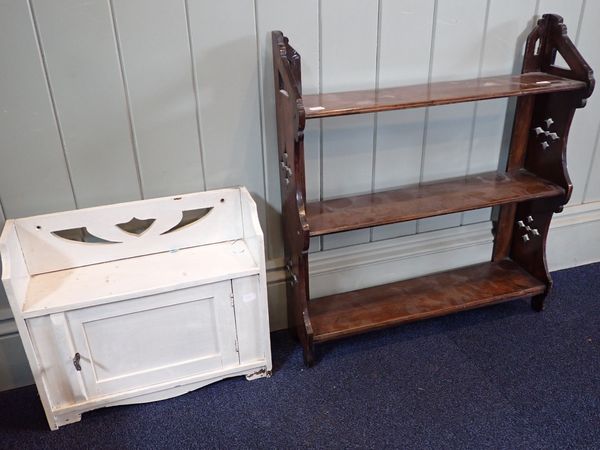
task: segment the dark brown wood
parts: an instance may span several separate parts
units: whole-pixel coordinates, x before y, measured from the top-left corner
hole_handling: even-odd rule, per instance
[[[538,198],[554,197],[564,195],[564,189],[523,170],[510,172],[490,172],[447,180],[420,184],[381,192],[310,203],[306,207],[306,214],[311,236],[315,236],[423,218]]]
[[[506,171],[512,171],[517,170],[523,167],[531,128],[531,118],[535,104],[535,96],[526,96],[518,98],[516,107]],[[495,238],[492,257],[492,261],[498,261],[508,257],[510,250],[512,235],[512,230],[516,209],[516,204],[510,204],[506,205],[502,205],[498,214],[498,219],[494,224],[493,230]]]
[[[513,203],[511,204],[501,205],[498,212],[498,216],[493,225],[494,243],[491,261],[499,261],[509,257],[512,241],[513,227],[516,211],[517,203]]]
[[[484,263],[417,278],[321,298],[311,301],[309,309],[312,321],[315,342],[321,342],[400,324],[443,315],[495,303],[538,294],[546,290],[545,283],[536,279],[509,259],[498,262]]]
[[[427,84],[368,90],[308,95],[303,97],[307,119],[337,116],[441,105],[489,99],[585,89],[587,85],[583,82],[540,72],[517,75],[498,76],[465,80],[440,82]]]
[[[305,363],[310,367],[314,362],[314,353],[312,331],[308,309],[309,288],[307,251],[309,244],[309,231],[305,216],[305,200],[304,139],[303,133],[305,122],[301,82],[300,56],[290,45],[281,32],[276,31],[272,32],[272,45],[274,68],[274,85],[275,89],[281,198],[282,202],[282,216],[286,269],[289,275],[287,279],[288,319],[289,328],[300,341],[303,347]]]
[[[547,14],[539,20],[527,39],[522,74],[367,91],[302,96],[300,57],[280,31],[273,32],[273,55],[285,258],[288,275],[287,289],[289,325],[302,343],[305,364],[314,364],[314,342],[320,342],[366,331],[526,296],[532,296],[532,308],[541,311],[552,283],[546,264],[545,245],[553,213],[560,212],[570,196],[572,186],[566,167],[566,148],[569,129],[576,108],[583,106],[595,87],[592,71],[572,43],[560,16]],[[361,195],[306,204],[303,134],[306,119],[438,105],[513,96],[518,97],[506,170]],[[494,223],[494,249],[490,262],[415,279],[309,301],[308,250],[309,237],[490,206],[501,205]],[[570,68],[555,67],[555,58],[559,52]]]
[[[537,311],[543,310],[545,299],[552,286],[552,280],[548,271],[545,251],[547,236],[553,213],[561,211],[570,198],[572,187],[566,164],[566,148],[569,130],[576,108],[584,106],[595,85],[592,71],[568,37],[566,28],[561,17],[554,15],[544,15],[528,38],[525,51],[523,72],[544,72],[581,81],[586,85],[585,89],[576,91],[547,93],[533,97],[535,101],[528,120],[527,139],[521,134],[525,127],[517,117],[513,128],[519,132],[517,140],[514,133],[508,168],[523,167],[529,171],[562,187],[565,193],[558,203],[545,200],[535,200],[523,202],[516,207],[512,224],[507,218],[505,227],[500,226],[496,242],[502,241],[502,250],[497,256],[509,256],[538,279],[543,280],[547,289],[532,299],[532,308]],[[561,54],[568,65],[568,69],[559,68],[554,65],[557,53]],[[506,244],[510,239],[510,251],[506,253]]]

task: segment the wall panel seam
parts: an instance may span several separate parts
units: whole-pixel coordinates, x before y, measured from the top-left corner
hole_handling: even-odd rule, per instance
[[[598,128],[594,142],[589,166],[587,175],[585,181],[583,193],[581,203],[585,203],[589,185],[592,175],[592,171],[597,152],[598,143],[600,135],[600,122]],[[579,18],[577,25],[576,35],[574,40],[576,48],[578,47],[580,38],[582,25],[585,12],[587,4],[587,0],[582,0]]]
[[[584,13],[586,8],[587,0],[583,0],[582,3],[580,11],[579,19],[578,20],[576,33],[574,41],[576,48],[579,44],[579,40],[581,32],[581,26],[583,22]]]
[[[266,204],[267,201],[267,194],[269,185],[267,177],[268,172],[267,159],[267,155],[268,155],[266,147],[264,119],[264,95],[262,83],[261,56],[260,48],[259,31],[257,9],[257,0],[253,0],[254,27],[257,64],[256,68],[257,74],[257,80],[259,96],[259,100],[258,104],[259,110],[259,114],[260,136],[263,173],[263,197]],[[267,228],[267,236],[268,234],[268,220],[266,220]]]
[[[111,18],[116,51],[119,63],[119,67],[124,94],[127,117],[128,117],[129,132],[131,141],[134,160],[139,189],[141,199],[145,198],[143,186],[143,177],[141,172],[140,163],[139,151],[132,110],[129,89],[125,71],[124,58],[122,52],[119,33],[118,31],[116,18],[113,5],[114,0],[108,0],[108,6]]]
[[[483,61],[485,53],[485,47],[487,39],[487,35],[491,0],[487,0],[483,29],[483,35],[481,41],[481,47],[479,57],[477,76],[479,79],[482,75],[483,65]],[[478,102],[475,102],[473,106],[473,111],[467,155],[467,165],[465,173],[466,175],[470,174],[474,142],[476,123],[478,108]],[[460,225],[464,225],[465,214],[464,211],[461,215]]]
[[[319,74],[318,89],[319,94],[323,93],[323,55],[322,40],[323,34],[322,11],[322,0],[318,0],[318,53],[319,51],[318,62],[319,66],[318,71]],[[320,201],[324,201],[323,180],[324,179],[323,172],[323,120],[321,117],[319,120],[319,191]],[[319,248],[321,252],[324,244],[324,236],[319,236]]]
[[[195,59],[193,43],[191,33],[191,23],[189,13],[189,7],[188,0],[184,0],[184,5],[186,24],[186,30],[190,55],[191,71],[193,89],[195,100],[195,107],[196,125],[198,137],[198,141],[202,174],[203,190],[207,190],[206,172],[205,165],[204,148],[202,142],[201,120],[200,113],[200,101],[198,89],[198,77],[197,75]]]
[[[375,91],[379,90],[380,80],[380,70],[381,48],[381,35],[382,13],[382,0],[378,0],[378,15],[377,20],[376,43],[375,82]],[[376,176],[377,142],[378,128],[378,113],[374,113],[373,126],[373,141],[372,162],[371,185],[371,192],[374,192],[375,188]],[[373,228],[369,228],[369,241],[373,242]]]
[[[435,0],[434,3],[430,46],[429,57],[429,62],[427,83],[431,83],[432,79],[433,65],[433,61],[435,46],[437,22],[438,10],[438,0]],[[419,182],[423,182],[426,146],[427,142],[427,135],[429,124],[429,115],[430,107],[425,108],[423,131],[421,153],[420,167]],[[420,232],[419,220],[416,224],[416,235]]]
[[[43,73],[49,98],[53,116],[57,131],[60,143],[66,170],[75,208],[79,207],[72,177],[72,169],[69,162],[66,145],[63,132],[53,91],[50,80],[46,59],[35,11],[33,7],[32,0],[27,0],[28,7],[33,29],[35,37],[35,41],[42,66]]]

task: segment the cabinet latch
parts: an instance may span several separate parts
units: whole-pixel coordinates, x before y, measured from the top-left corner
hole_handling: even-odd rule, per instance
[[[73,358],[73,364],[75,368],[77,371],[81,371],[81,367],[80,362],[81,356],[79,352],[76,352]]]

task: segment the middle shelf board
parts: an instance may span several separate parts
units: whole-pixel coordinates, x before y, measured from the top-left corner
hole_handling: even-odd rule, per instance
[[[577,90],[587,88],[584,82],[540,72],[532,72],[524,74],[488,77],[465,80],[436,82],[427,84],[388,88],[308,95],[302,96],[307,119],[337,116],[402,109],[415,108],[498,98]]]
[[[309,308],[315,342],[322,342],[400,324],[475,308],[485,305],[540,294],[546,290],[545,284],[533,277],[512,260],[506,259],[498,262],[488,262],[460,268],[421,277],[321,298],[310,301]]]
[[[423,218],[534,199],[554,197],[564,195],[564,189],[525,170],[522,169],[510,172],[489,172],[457,178],[403,187],[399,189],[306,203],[306,215],[311,236],[316,236]]]

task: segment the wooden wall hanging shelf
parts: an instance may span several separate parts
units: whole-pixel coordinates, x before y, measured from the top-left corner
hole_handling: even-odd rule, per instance
[[[298,337],[303,347],[305,364],[314,364],[314,344],[398,324],[451,313],[532,295],[532,308],[541,311],[552,283],[546,264],[545,245],[551,218],[568,202],[572,189],[566,166],[566,145],[570,125],[576,108],[583,107],[594,88],[593,73],[568,36],[561,16],[545,13],[527,38],[521,74],[373,90],[302,95],[301,59],[281,31],[273,31],[272,35],[278,142],[286,268],[289,273],[287,288],[289,326]],[[483,173],[380,192],[306,203],[303,133],[306,120],[311,119],[476,101],[502,97],[518,97],[507,165],[504,171]],[[494,225],[494,249],[489,262],[393,283],[315,299],[309,299],[308,250],[310,237],[476,209],[491,206],[500,207]],[[565,59],[569,69],[554,66],[557,51]]]

